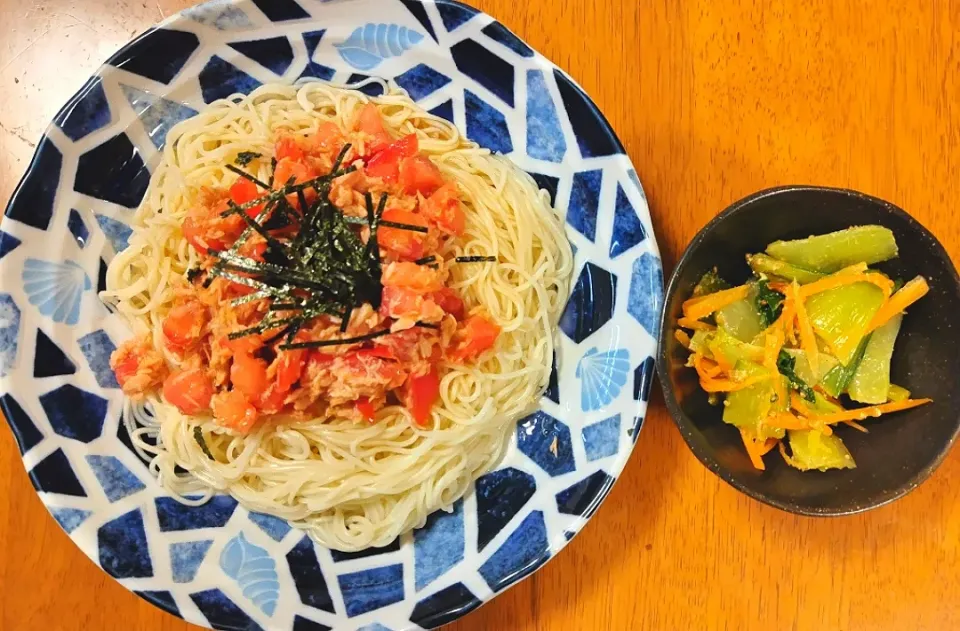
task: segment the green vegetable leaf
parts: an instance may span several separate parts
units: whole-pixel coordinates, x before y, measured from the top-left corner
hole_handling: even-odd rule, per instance
[[[240,166],[246,166],[256,158],[262,157],[261,153],[249,151],[244,151],[239,153],[238,154],[235,163]]]
[[[731,286],[719,276],[715,268],[704,273],[694,288],[692,293],[692,297],[696,298],[730,288]]]
[[[814,389],[796,375],[795,370],[796,359],[781,349],[777,362],[778,371],[788,379],[791,388],[797,391],[803,399],[811,403],[815,403],[816,399]]]
[[[757,284],[756,304],[757,310],[760,314],[761,324],[764,329],[773,324],[779,317],[782,311],[784,295],[770,288],[767,280],[759,280]]]
[[[194,437],[196,441],[205,455],[212,460],[215,459],[208,447],[204,438],[202,430],[200,426],[195,426],[193,430]]]

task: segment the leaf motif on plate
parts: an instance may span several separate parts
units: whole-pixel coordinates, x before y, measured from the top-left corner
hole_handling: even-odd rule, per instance
[[[350,36],[343,42],[335,45],[341,57],[349,64],[355,68],[366,71],[374,68],[386,59],[398,56],[424,39],[421,33],[396,24],[369,23],[354,30]]]
[[[79,321],[82,293],[92,288],[92,282],[81,266],[72,261],[52,262],[30,258],[25,261],[22,276],[25,291],[31,304],[37,306],[41,314],[51,318],[56,322],[74,325]]]
[[[629,349],[622,348],[599,353],[596,348],[591,348],[583,356],[577,366],[576,375],[581,381],[581,406],[583,411],[594,411],[600,409],[614,401],[619,395],[627,381],[630,372]]]
[[[246,597],[268,616],[272,616],[275,611],[279,595],[279,584],[275,561],[270,557],[266,550],[248,541],[242,532],[227,543],[220,556],[219,565],[226,575],[236,580]]]

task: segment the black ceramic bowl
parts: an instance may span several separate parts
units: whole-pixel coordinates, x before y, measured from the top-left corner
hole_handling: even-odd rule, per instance
[[[843,515],[867,510],[899,498],[923,482],[945,457],[960,431],[960,327],[953,324],[960,321],[960,278],[943,247],[932,234],[906,212],[889,203],[854,191],[804,186],[791,186],[762,191],[733,204],[703,228],[686,250],[668,284],[660,336],[658,370],[668,408],[689,447],[706,467],[747,495],[787,511],[811,515]],[[776,451],[765,457],[766,471],[753,469],[735,428],[721,421],[722,408],[709,405],[693,370],[684,366],[688,353],[674,338],[677,316],[701,274],[716,266],[721,276],[732,283],[743,282],[750,274],[744,255],[761,251],[774,240],[800,238],[864,224],[880,224],[892,230],[899,246],[899,258],[877,266],[892,276],[907,279],[919,274],[927,279],[932,290],[909,309],[897,341],[892,364],[892,381],[911,390],[915,397],[932,397],[932,404],[867,422],[868,435],[843,425],[836,428],[857,462],[857,469],[801,472],[786,465]]]

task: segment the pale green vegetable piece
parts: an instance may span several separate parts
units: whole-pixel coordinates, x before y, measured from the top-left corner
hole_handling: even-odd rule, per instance
[[[870,336],[868,336],[860,342],[851,360],[846,366],[839,363],[826,373],[820,383],[824,390],[833,397],[837,397],[846,392],[848,386],[862,358],[870,338]]]
[[[851,399],[862,403],[873,404],[880,404],[888,401],[888,393],[890,386],[890,365],[895,343],[903,318],[903,314],[899,314],[873,332],[867,345],[862,359],[858,366],[848,387],[847,391]]]
[[[851,469],[856,467],[855,461],[839,437],[832,435],[828,436],[817,430],[790,430],[788,434],[792,456],[785,459],[789,465],[804,471],[816,469],[822,471],[830,469]]]
[[[902,387],[895,384],[889,384],[887,396],[888,400],[892,402],[899,402],[910,398],[911,392],[905,388]]]
[[[765,252],[774,258],[811,271],[826,273],[832,273],[854,264],[863,262],[869,265],[895,258],[899,253],[893,233],[887,228],[876,225],[869,225],[850,228],[832,233],[790,241],[777,241],[768,245]]]
[[[734,302],[721,309],[714,314],[718,326],[726,330],[737,339],[746,342],[752,341],[763,329],[760,315],[756,308],[755,302],[756,296],[756,287],[751,287],[749,294],[745,299]]]
[[[709,349],[715,358],[719,354],[731,365],[736,365],[738,361],[743,360],[755,362],[762,362],[764,351],[763,347],[746,343],[738,339],[724,329],[719,327],[708,344]]]
[[[864,336],[869,323],[884,301],[883,293],[877,286],[866,282],[857,282],[815,294],[805,301],[807,314],[814,329],[830,346],[840,363],[847,365],[856,353],[858,343]]]
[[[833,356],[827,353],[818,353],[818,368],[819,372],[815,374],[810,366],[806,352],[800,349],[786,348],[783,351],[795,358],[794,374],[810,386],[814,386],[820,383],[823,378],[835,367],[839,365],[839,361]]]
[[[824,274],[804,269],[765,254],[761,254],[746,255],[747,263],[755,273],[785,279],[791,281],[795,280],[802,285],[824,278]]]
[[[692,294],[693,298],[701,297],[707,295],[726,289],[730,288],[730,285],[717,274],[715,270],[709,270],[702,276],[694,288]]]
[[[696,330],[691,338],[689,351],[701,354],[708,358],[713,359],[713,355],[711,351],[710,346],[716,334],[712,331]]]
[[[773,427],[763,422],[771,412],[783,407],[774,403],[776,398],[772,379],[767,379],[746,388],[729,393],[724,403],[723,421],[744,430],[748,435],[760,439],[784,437],[784,429]],[[734,379],[741,380],[751,376],[767,375],[769,371],[757,364],[742,360],[736,363],[732,375]]]

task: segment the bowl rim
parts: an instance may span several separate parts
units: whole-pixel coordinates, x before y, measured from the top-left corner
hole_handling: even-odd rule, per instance
[[[879,206],[901,218],[932,241],[934,255],[941,260],[956,287],[960,292],[960,275],[946,250],[937,237],[918,220],[903,209],[891,202],[851,189],[812,185],[783,185],[763,189],[733,202],[701,228],[685,248],[670,275],[665,291],[661,314],[656,367],[667,410],[685,442],[701,464],[726,483],[753,499],[790,513],[816,517],[837,517],[862,513],[894,502],[912,491],[928,479],[942,463],[960,436],[960,414],[957,419],[953,432],[937,455],[914,475],[880,500],[843,508],[812,508],[799,503],[776,499],[754,489],[736,478],[712,456],[711,451],[694,439],[691,422],[678,403],[673,388],[663,376],[668,374],[669,362],[667,340],[674,327],[668,321],[668,305],[677,288],[681,271],[685,268],[693,253],[719,224],[762,199],[795,192],[820,192],[856,198]]]

